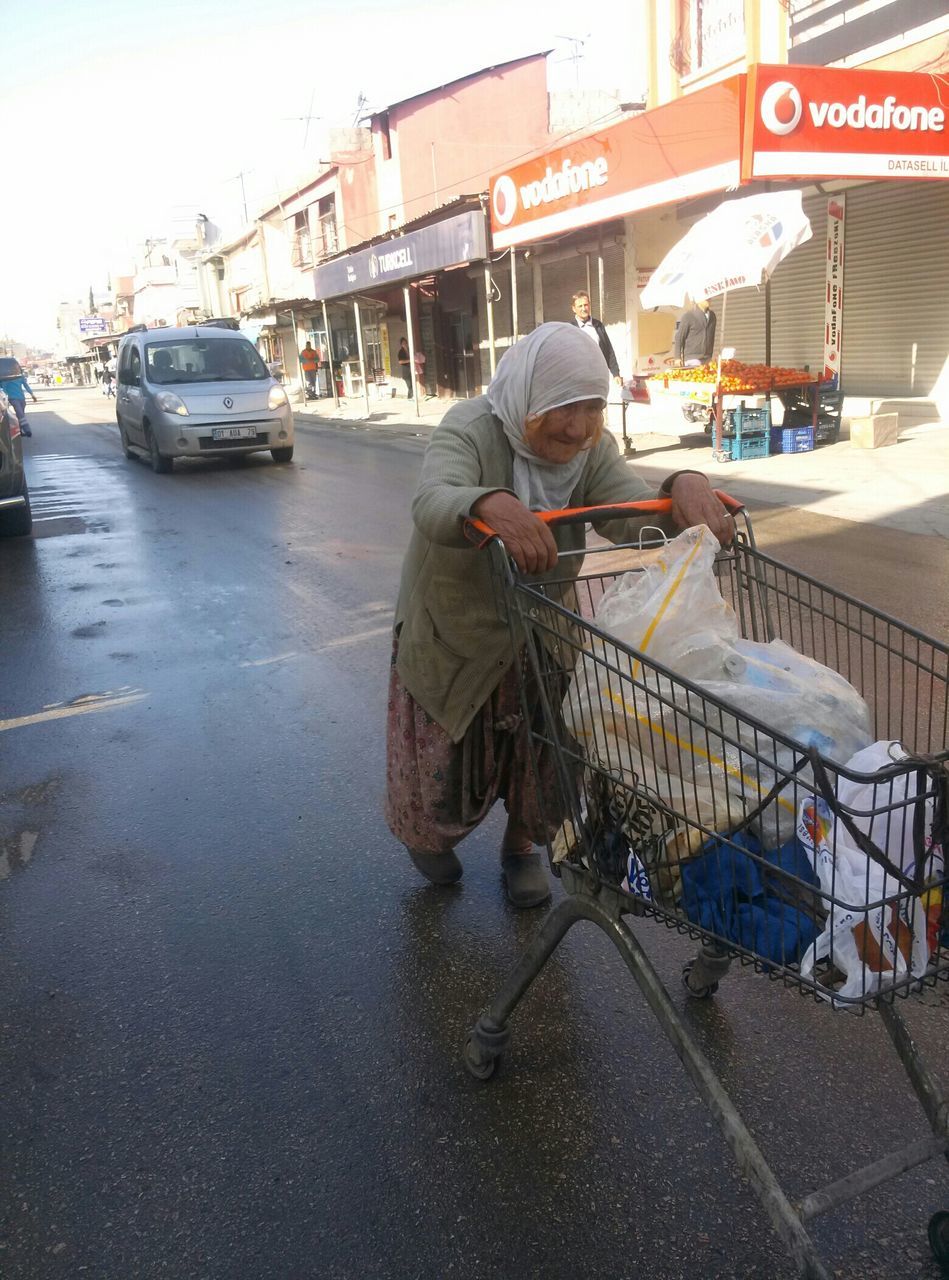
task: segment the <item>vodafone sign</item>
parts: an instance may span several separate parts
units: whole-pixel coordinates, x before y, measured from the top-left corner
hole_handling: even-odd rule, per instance
[[[750,68],[743,143],[742,180],[772,177],[872,177],[949,178],[949,141],[942,87],[935,77],[921,74],[815,67],[757,66]]]
[[[633,213],[637,210],[713,192],[738,183],[744,79],[737,76],[633,118],[629,118],[513,166],[491,179],[490,204],[493,246],[500,249]]]

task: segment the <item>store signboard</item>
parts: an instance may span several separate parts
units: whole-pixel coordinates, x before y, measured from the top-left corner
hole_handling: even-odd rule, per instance
[[[321,300],[376,289],[431,273],[447,267],[480,260],[487,256],[487,240],[484,218],[480,210],[471,210],[432,225],[377,244],[371,248],[355,252],[318,266],[314,269],[315,298]]]
[[[100,316],[83,316],[78,319],[79,333],[85,337],[105,335],[109,333],[110,329],[109,321],[105,318]]]
[[[949,96],[939,78],[927,74],[832,67],[755,65],[749,69],[742,157],[742,181],[766,178],[850,178],[921,180],[949,180]]]
[[[845,210],[845,195],[841,193],[829,199],[827,205],[827,233],[824,355],[823,381],[837,387],[839,383],[842,344]]]
[[[745,77],[736,76],[554,149],[494,176],[490,183],[492,242],[497,250],[634,213],[639,210],[717,191],[738,184]]]

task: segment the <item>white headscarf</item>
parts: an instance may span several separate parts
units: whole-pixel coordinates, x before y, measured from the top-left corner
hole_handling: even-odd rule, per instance
[[[610,374],[601,350],[576,325],[553,322],[543,324],[507,349],[486,392],[491,410],[501,421],[515,455],[513,471],[514,489],[519,500],[531,510],[556,510],[565,507],[588,458],[585,449],[568,463],[549,462],[535,455],[523,437],[526,419],[583,400],[608,398]]]

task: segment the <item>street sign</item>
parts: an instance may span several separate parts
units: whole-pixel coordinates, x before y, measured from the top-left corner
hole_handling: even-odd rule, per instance
[[[82,335],[87,336],[95,336],[107,334],[110,330],[109,322],[106,318],[98,316],[87,316],[79,318],[79,330]]]

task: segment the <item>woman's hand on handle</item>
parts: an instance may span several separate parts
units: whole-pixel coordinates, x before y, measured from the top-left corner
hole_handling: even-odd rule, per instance
[[[672,500],[672,515],[677,526],[683,529],[702,524],[706,525],[723,546],[729,546],[734,538],[735,528],[734,520],[712,490],[706,477],[698,473],[690,472],[676,476],[669,494]]]
[[[556,566],[558,555],[556,542],[548,527],[509,492],[497,491],[483,496],[473,506],[471,514],[483,521],[501,538],[507,551],[522,573],[535,574],[550,571]]]

